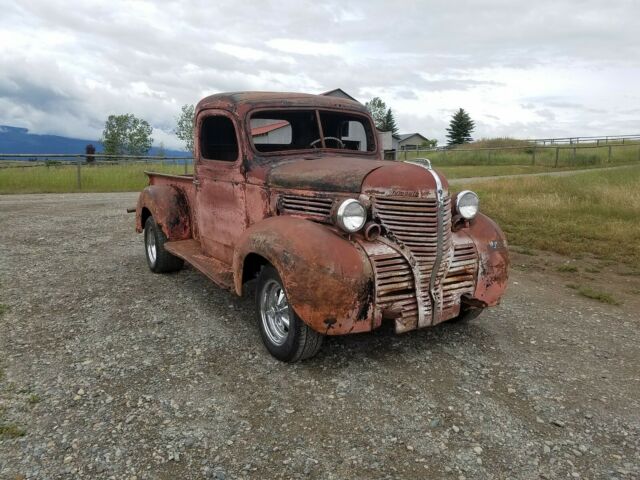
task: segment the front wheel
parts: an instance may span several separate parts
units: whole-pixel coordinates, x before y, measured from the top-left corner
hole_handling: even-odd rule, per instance
[[[262,339],[268,351],[277,359],[287,362],[294,362],[312,357],[319,352],[324,337],[310,328],[299,318],[290,306],[280,277],[275,269],[270,265],[263,268],[258,277],[256,292],[256,309],[258,322]]]

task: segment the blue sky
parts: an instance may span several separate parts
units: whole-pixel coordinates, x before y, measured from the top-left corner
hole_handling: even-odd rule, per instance
[[[640,1],[528,1],[514,0],[402,2],[356,1],[349,2],[289,1],[205,2],[83,1],[73,5],[59,0],[0,2],[0,124],[28,127],[32,132],[97,138],[108,114],[131,112],[148,120],[154,127],[154,138],[168,147],[180,146],[171,132],[182,104],[196,102],[203,96],[221,91],[258,90],[320,92],[339,87],[363,101],[379,95],[394,109],[402,132],[417,131],[442,141],[449,118],[460,106],[467,109],[477,123],[475,138],[498,136],[533,137],[640,133],[640,41],[637,33]]]

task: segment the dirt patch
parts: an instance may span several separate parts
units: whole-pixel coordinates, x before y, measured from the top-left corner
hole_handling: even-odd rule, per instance
[[[133,217],[123,210],[135,203],[135,194],[73,194],[0,197],[0,304],[6,306],[0,316],[0,424],[21,435],[0,436],[0,478],[325,478],[636,478],[640,473],[640,340],[637,295],[640,277],[588,259],[573,269],[560,266],[573,261],[535,251],[515,255],[513,272],[505,302],[468,325],[444,324],[435,328],[396,336],[388,329],[369,334],[329,339],[318,357],[295,366],[276,362],[261,345],[250,297],[238,298],[213,286],[206,278],[189,268],[172,275],[154,275],[147,270],[140,237],[133,232]],[[582,297],[568,282],[605,290],[622,303],[618,307]]]

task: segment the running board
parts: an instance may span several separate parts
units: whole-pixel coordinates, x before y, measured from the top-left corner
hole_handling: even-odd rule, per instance
[[[215,283],[221,287],[230,290],[234,290],[233,273],[231,268],[218,260],[206,255],[202,252],[200,244],[197,240],[190,239],[188,240],[174,241],[166,242],[164,246],[166,250],[176,256],[181,258],[205,275]]]

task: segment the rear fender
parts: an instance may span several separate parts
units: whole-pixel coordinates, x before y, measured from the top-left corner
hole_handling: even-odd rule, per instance
[[[142,232],[144,228],[144,224],[149,213],[160,227],[170,241],[190,239],[192,235],[188,201],[185,193],[175,186],[169,185],[152,185],[145,188],[140,194],[136,210],[136,232]]]
[[[335,335],[368,331],[372,329],[373,279],[370,263],[360,248],[329,227],[300,218],[285,216],[269,217],[246,230],[239,242],[234,257],[233,267],[236,292],[242,295],[244,262],[249,254],[258,254],[274,266],[283,280],[289,303],[300,318],[314,330],[323,334]]]

